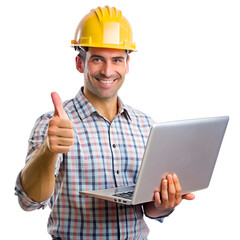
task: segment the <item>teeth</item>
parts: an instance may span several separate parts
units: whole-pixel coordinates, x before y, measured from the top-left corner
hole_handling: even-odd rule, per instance
[[[109,84],[113,82],[115,80],[106,81],[102,80],[98,80],[102,83]]]

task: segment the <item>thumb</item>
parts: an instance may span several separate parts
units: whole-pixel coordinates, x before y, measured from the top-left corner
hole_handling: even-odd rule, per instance
[[[65,111],[64,112],[62,101],[60,97],[57,92],[52,92],[51,95],[52,101],[55,109],[54,116],[58,116],[60,118],[65,119],[69,119]]]
[[[189,193],[184,195],[183,194],[182,199],[189,200],[194,200],[195,199],[195,195],[193,193]]]

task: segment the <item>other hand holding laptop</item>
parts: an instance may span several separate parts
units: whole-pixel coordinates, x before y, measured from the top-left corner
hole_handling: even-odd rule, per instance
[[[161,185],[160,192],[156,191],[154,194],[154,202],[149,202],[144,204],[144,208],[145,212],[146,215],[151,218],[162,217],[169,215],[174,209],[175,207],[181,203],[182,199],[191,200],[195,199],[195,195],[193,193],[189,193],[184,195],[182,195],[182,191],[180,183],[178,178],[176,174],[174,173],[172,174],[168,174],[165,179],[162,179]]]

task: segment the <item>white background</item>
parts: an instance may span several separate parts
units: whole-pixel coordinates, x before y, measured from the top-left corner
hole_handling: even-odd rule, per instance
[[[240,206],[239,175],[240,95],[238,83],[240,79],[240,1],[226,0],[207,0],[129,1],[117,1],[43,0],[39,1],[21,0],[9,0],[0,2],[1,43],[0,48],[0,72],[1,86],[0,90],[1,120],[1,172],[0,176],[1,192],[1,235],[8,239],[33,239],[37,240],[50,239],[46,231],[46,227],[49,209],[30,212],[25,212],[21,210],[14,195],[15,180],[24,163],[27,149],[27,140],[36,118],[43,113],[53,109],[50,95],[51,91],[58,91],[63,100],[74,97],[83,83],[82,76],[75,70],[74,61],[76,53],[69,46],[80,19],[93,8],[106,5],[115,6],[121,9],[132,25],[135,40],[139,51],[131,54],[130,70],[120,94],[124,102],[150,115],[158,122],[220,115],[230,115],[230,121],[210,186],[207,190],[197,192],[195,200],[191,202],[183,201],[172,216],[162,224],[147,219],[151,232],[148,239],[219,239],[239,239],[239,222]]]

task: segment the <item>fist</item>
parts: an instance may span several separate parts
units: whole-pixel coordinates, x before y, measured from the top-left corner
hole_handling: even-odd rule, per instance
[[[55,92],[54,91],[51,95],[55,111],[53,116],[49,123],[47,134],[47,142],[49,150],[54,153],[65,153],[69,152],[70,148],[74,143],[74,137],[73,124],[69,119],[66,113],[63,108],[62,102],[60,96]]]

